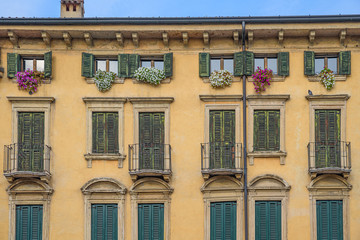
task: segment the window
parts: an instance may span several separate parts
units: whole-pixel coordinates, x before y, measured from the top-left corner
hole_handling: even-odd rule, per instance
[[[213,202],[210,207],[211,209],[211,217],[210,215],[211,223],[210,230],[211,234],[210,239],[223,240],[236,240],[236,202]]]
[[[254,62],[254,70],[255,72],[259,66],[262,70],[266,68],[272,70],[273,74],[272,81],[284,81],[285,77],[290,75],[289,74],[289,52],[278,52],[280,53],[270,54],[259,54],[255,53]],[[249,79],[249,81],[254,81],[251,79]]]
[[[272,70],[273,74],[276,75],[277,75],[278,67],[278,60],[276,55],[272,56],[271,55],[267,56],[261,56],[255,55],[254,62],[254,71],[256,71],[259,66],[261,69],[265,69],[266,68]]]
[[[254,110],[254,151],[278,151],[280,148],[280,110]]]
[[[343,202],[338,200],[333,201],[325,200],[320,201],[316,201],[317,223],[317,239],[326,239],[339,240],[343,240]]]
[[[118,239],[117,226],[118,211],[117,210],[118,207],[117,204],[91,204],[91,239],[94,240],[101,239],[116,240]]]
[[[324,67],[328,68],[333,71],[334,74],[338,74],[338,57],[335,53],[335,55],[328,54],[330,55],[315,55],[315,74],[319,74],[324,68]]]
[[[138,240],[164,240],[164,204],[138,204]]]
[[[281,201],[255,201],[255,239],[271,240],[274,239],[281,240]]]
[[[118,60],[115,58],[97,58],[95,59],[96,71],[102,70],[100,71],[112,72],[116,74],[118,74]]]
[[[234,72],[234,61],[233,56],[211,56],[210,63],[210,71],[212,72],[216,70],[218,71],[221,70],[226,70],[230,72],[232,75]]]
[[[22,59],[23,65],[22,69],[23,71],[28,70],[35,71],[39,71],[43,72],[44,70],[44,63],[45,63],[43,58],[39,57],[35,58],[25,58],[25,57]]]
[[[42,230],[43,210],[43,205],[17,205],[16,208],[16,240],[42,240]]]
[[[151,57],[144,57],[142,56],[140,61],[141,67],[156,68],[160,70],[164,70],[164,60],[163,56]]]
[[[92,145],[92,153],[118,153],[119,149],[118,142],[118,112],[92,112],[92,128],[93,136]]]

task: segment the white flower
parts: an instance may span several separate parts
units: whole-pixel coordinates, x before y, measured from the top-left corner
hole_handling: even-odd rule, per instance
[[[108,72],[99,70],[100,71],[97,71],[94,78],[95,84],[99,91],[104,92],[110,90],[115,79],[116,75],[116,74],[112,72]]]
[[[134,76],[137,80],[155,85],[159,85],[161,81],[165,79],[166,78],[165,73],[163,70],[155,69],[157,68],[140,67],[135,71]]]
[[[227,70],[220,70],[218,71],[216,70],[212,72],[209,78],[211,86],[215,88],[220,87],[230,86],[232,82],[233,78],[233,77],[229,71]]]

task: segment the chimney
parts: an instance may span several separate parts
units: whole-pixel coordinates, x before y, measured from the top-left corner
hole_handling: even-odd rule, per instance
[[[84,12],[85,14],[84,7],[84,0],[61,0],[61,18],[84,18]]]

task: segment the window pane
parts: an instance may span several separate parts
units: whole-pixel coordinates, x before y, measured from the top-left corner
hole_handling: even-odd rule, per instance
[[[210,69],[211,72],[216,70],[220,70],[220,59],[211,59],[210,64],[211,62]]]
[[[154,63],[154,67],[160,70],[164,70],[164,62],[162,61],[155,61]]]
[[[259,68],[264,69],[264,58],[255,58],[254,61],[254,71],[256,71],[258,67],[261,67]]]
[[[150,68],[151,66],[151,61],[141,61],[141,65],[142,67],[146,67]]]
[[[234,64],[234,63],[233,59],[224,59],[224,70],[228,70],[231,74],[233,74]]]
[[[118,72],[118,61],[112,60],[113,61],[109,61],[109,71],[117,74]]]
[[[315,73],[317,74],[321,72],[323,70],[324,66],[324,58],[315,58]]]
[[[106,71],[106,60],[96,60],[96,68],[97,72],[99,70]]]
[[[337,74],[337,58],[328,58],[328,68],[334,72],[334,74]]]
[[[44,70],[44,60],[36,60],[36,67],[37,69],[35,70],[43,72]]]
[[[268,69],[271,69],[273,72],[273,74],[277,74],[277,58],[268,58]]]
[[[33,70],[33,60],[24,60],[24,70]]]

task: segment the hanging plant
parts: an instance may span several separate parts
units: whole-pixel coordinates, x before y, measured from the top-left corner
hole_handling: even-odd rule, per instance
[[[165,73],[163,70],[155,69],[157,68],[140,67],[135,71],[134,76],[138,81],[145,82],[154,85],[159,85],[163,79],[164,80],[166,78]]]
[[[271,85],[272,73],[273,75],[272,70],[265,68],[263,71],[259,66],[252,76],[254,82],[253,82],[256,93],[260,93],[265,91],[267,86],[269,86]]]
[[[213,88],[223,88],[227,86],[230,86],[233,80],[233,77],[231,73],[227,70],[220,70],[218,71],[216,70],[212,72],[209,78],[210,83]]]
[[[334,87],[335,83],[335,77],[333,71],[325,67],[324,68],[319,74],[320,80],[323,85],[324,85],[327,90],[331,90]]]
[[[98,70],[95,75],[94,80],[95,84],[99,91],[104,92],[110,90],[115,79],[116,75],[116,74],[112,72],[108,72],[100,70]]]
[[[30,95],[36,92],[37,92],[39,86],[44,78],[44,74],[43,72],[28,70],[27,70],[23,72],[18,72],[14,75],[16,76],[19,90],[23,90],[28,91]]]

